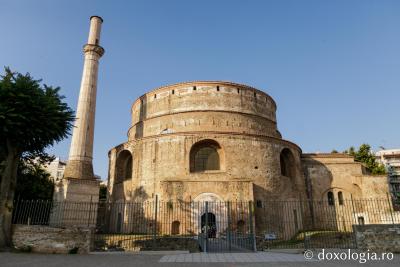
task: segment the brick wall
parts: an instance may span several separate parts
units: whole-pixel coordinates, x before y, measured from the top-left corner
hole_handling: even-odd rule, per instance
[[[400,224],[372,224],[368,225],[354,225],[354,231],[356,235],[356,240],[358,248],[362,250],[381,251],[400,253]]]

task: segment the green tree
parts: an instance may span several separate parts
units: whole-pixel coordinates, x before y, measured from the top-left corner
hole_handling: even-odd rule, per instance
[[[73,117],[73,112],[63,100],[63,97],[59,95],[59,87],[55,88],[41,84],[41,80],[36,80],[31,77],[29,73],[24,75],[19,73],[12,72],[9,68],[5,68],[5,73],[0,80],[0,176],[1,180],[0,195],[0,247],[11,246],[11,219],[12,215],[14,194],[16,186],[18,167],[21,158],[48,158],[43,149],[63,139],[68,136],[72,127]]]
[[[50,176],[50,174],[44,169],[40,163],[33,161],[20,160],[17,172],[17,182],[15,192],[15,200],[31,200],[35,199],[46,200],[51,200],[53,195],[54,189],[54,183]]]
[[[381,164],[377,162],[375,157],[371,150],[371,149],[370,145],[366,144],[362,144],[359,148],[357,152],[354,147],[349,147],[351,148],[347,151],[344,152],[352,156],[353,156],[355,161],[364,163],[366,167],[371,173],[372,174],[385,174],[386,172],[384,165]]]
[[[343,151],[344,154],[350,154],[348,155],[354,156],[355,154],[355,149],[352,145],[348,150]]]

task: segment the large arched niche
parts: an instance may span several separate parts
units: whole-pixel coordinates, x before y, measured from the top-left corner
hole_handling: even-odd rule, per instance
[[[224,164],[225,162],[223,150],[219,143],[217,141],[210,139],[206,139],[198,142],[192,145],[190,152],[189,165],[190,163],[190,172],[195,173],[203,172],[224,170]]]
[[[296,176],[296,172],[295,159],[293,154],[290,149],[286,148],[283,148],[280,154],[280,163],[281,175],[284,176],[291,178],[293,178]]]
[[[115,182],[117,183],[122,182],[126,180],[128,180],[132,178],[133,166],[133,158],[131,152],[128,150],[123,150],[118,153],[116,163],[116,178]]]

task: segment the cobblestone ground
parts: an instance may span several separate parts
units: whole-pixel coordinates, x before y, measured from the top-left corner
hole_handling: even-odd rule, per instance
[[[83,267],[136,266],[144,267],[151,266],[164,267],[197,266],[284,266],[358,266],[361,264],[356,261],[306,261],[302,254],[278,253],[270,253],[235,253],[205,254],[201,253],[185,254],[156,255],[152,254],[100,254],[78,255],[62,255],[44,254],[22,253],[0,253],[0,267],[22,267],[26,266],[33,267],[44,267],[48,266],[63,267]],[[396,255],[392,261],[368,261],[361,266],[400,266],[400,255]]]

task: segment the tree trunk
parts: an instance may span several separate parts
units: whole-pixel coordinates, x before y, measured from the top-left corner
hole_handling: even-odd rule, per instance
[[[5,167],[2,173],[1,185],[0,190],[0,248],[11,247],[12,245],[12,238],[11,234],[12,218],[13,204],[14,192],[16,185],[17,173],[17,169],[19,161],[19,155],[17,150],[7,139],[7,155],[5,161]]]

